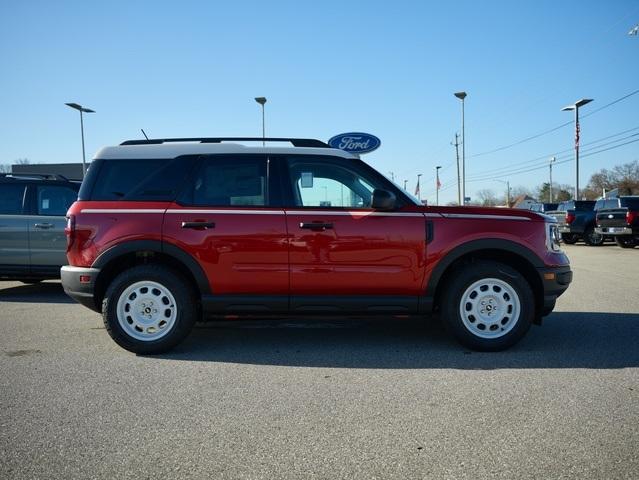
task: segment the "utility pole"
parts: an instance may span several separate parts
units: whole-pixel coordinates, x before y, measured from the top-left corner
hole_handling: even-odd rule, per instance
[[[440,186],[439,173],[439,169],[443,168],[440,166],[436,166],[436,205],[439,205],[439,192]]]
[[[549,181],[550,179],[549,188],[549,202],[552,203],[553,201],[553,195],[552,174],[552,170],[553,164],[556,160],[556,157],[552,156],[550,160],[549,165],[549,176],[550,174]]]
[[[455,146],[456,153],[457,175],[458,197],[458,203],[460,206],[462,205],[461,190],[460,164],[459,149],[459,134],[455,132],[455,141],[453,145]]]
[[[510,208],[511,202],[510,191],[510,182],[497,179],[495,179],[496,181],[501,183],[506,184],[507,188],[507,207]]]

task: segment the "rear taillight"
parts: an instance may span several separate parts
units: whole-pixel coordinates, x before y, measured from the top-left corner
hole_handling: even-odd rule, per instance
[[[626,221],[629,226],[631,226],[635,221],[638,217],[638,212],[634,211],[627,211],[626,216]]]
[[[565,220],[567,224],[571,224],[575,219],[576,218],[574,213],[572,212],[568,212],[566,215]]]
[[[67,218],[67,222],[65,228],[65,233],[67,240],[67,252],[71,247],[75,240],[76,228],[75,215],[69,215],[65,218]]]

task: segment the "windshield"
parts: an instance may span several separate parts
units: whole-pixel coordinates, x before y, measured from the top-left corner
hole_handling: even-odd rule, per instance
[[[401,186],[392,178],[383,173],[378,171],[379,175],[380,174],[394,185],[404,193],[410,200],[414,202],[415,205],[423,206],[423,203],[414,195],[407,190],[406,190]]]

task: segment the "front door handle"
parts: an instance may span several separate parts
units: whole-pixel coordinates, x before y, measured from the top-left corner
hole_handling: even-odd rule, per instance
[[[303,229],[320,230],[332,229],[333,228],[333,224],[331,223],[307,222],[302,222],[298,225]]]
[[[50,223],[36,223],[34,226],[35,228],[40,229],[48,229],[53,228],[54,225]]]
[[[190,229],[208,229],[215,228],[215,223],[213,222],[201,221],[194,221],[190,222],[182,222],[181,224],[181,228],[185,229],[189,228]]]

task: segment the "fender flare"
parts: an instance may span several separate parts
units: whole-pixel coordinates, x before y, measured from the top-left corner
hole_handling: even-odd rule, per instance
[[[434,296],[442,276],[449,266],[462,257],[470,253],[486,250],[502,250],[520,256],[531,264],[534,268],[543,268],[545,265],[542,259],[533,251],[527,247],[515,242],[509,240],[488,238],[470,241],[462,244],[454,248],[445,255],[437,264],[430,276],[426,290],[426,296]]]
[[[196,282],[201,294],[210,294],[211,291],[207,276],[201,266],[192,256],[182,249],[172,244],[156,240],[134,240],[123,242],[111,247],[100,254],[95,260],[91,266],[92,268],[101,269],[113,260],[123,255],[140,251],[151,251],[168,255],[183,264],[192,275]]]

